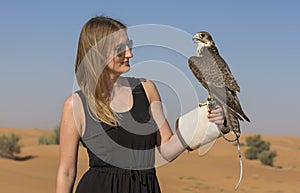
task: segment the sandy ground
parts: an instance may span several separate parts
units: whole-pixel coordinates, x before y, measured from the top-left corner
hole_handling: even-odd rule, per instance
[[[271,142],[271,149],[276,151],[278,155],[276,159],[274,167],[265,166],[256,160],[254,161],[243,159],[243,166],[244,173],[242,183],[237,191],[233,190],[239,178],[239,163],[236,146],[221,139],[218,140],[210,151],[204,156],[200,157],[197,151],[189,152],[185,152],[173,162],[156,168],[162,191],[164,193],[198,193],[202,192],[209,193],[229,193],[233,192],[248,193],[300,193],[300,137],[286,136],[262,136],[262,139]],[[21,161],[17,161],[0,158],[0,193],[55,193],[55,181],[59,158],[59,147],[55,145],[46,146],[38,145],[37,140],[40,135],[45,134],[49,134],[53,131],[38,129],[24,129],[0,128],[0,135],[4,133],[14,133],[21,136],[20,144],[22,145],[21,153],[18,156]],[[79,154],[77,185],[79,179],[87,168],[88,160],[84,149],[80,147]],[[246,135],[241,137],[241,142],[245,141]],[[243,146],[241,149],[243,153],[247,147]]]

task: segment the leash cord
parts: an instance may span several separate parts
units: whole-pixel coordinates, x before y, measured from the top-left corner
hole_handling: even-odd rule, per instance
[[[235,187],[235,190],[237,190],[241,182],[243,174],[243,166],[241,153],[240,149],[240,145],[239,138],[237,138],[237,143],[238,153],[240,165],[240,174],[239,179]]]
[[[240,148],[240,144],[239,139],[240,135],[235,131],[233,131],[236,136],[236,138],[234,139],[230,139],[226,137],[218,126],[217,127],[221,135],[226,141],[231,142],[235,142],[236,140],[237,144],[238,152],[240,167],[240,172],[239,179],[234,189],[237,190],[242,180],[243,172],[243,168],[242,157]]]

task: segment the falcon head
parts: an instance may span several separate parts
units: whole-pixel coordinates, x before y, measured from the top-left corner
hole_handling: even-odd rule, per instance
[[[212,45],[216,45],[215,44],[212,38],[212,37],[208,32],[202,31],[201,32],[197,32],[193,37],[193,41],[200,47],[206,46],[208,47]]]

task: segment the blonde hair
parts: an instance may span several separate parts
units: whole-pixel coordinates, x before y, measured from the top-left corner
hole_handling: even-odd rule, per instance
[[[77,80],[78,84],[86,99],[89,109],[94,116],[102,122],[112,126],[117,126],[118,123],[114,114],[110,106],[106,95],[110,92],[105,83],[108,78],[108,74],[106,68],[107,65],[111,56],[112,46],[118,37],[119,36],[118,32],[121,30],[126,30],[126,26],[120,22],[111,18],[102,16],[96,16],[88,21],[83,27],[79,38],[76,61],[75,70]]]

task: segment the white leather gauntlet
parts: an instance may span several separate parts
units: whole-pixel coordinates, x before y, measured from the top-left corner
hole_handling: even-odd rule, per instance
[[[207,106],[198,107],[178,118],[176,122],[176,133],[181,142],[186,148],[187,150],[192,151],[199,148],[199,154],[202,155],[204,154],[211,148],[215,141],[220,135],[219,131],[216,124],[209,122],[208,117]]]

